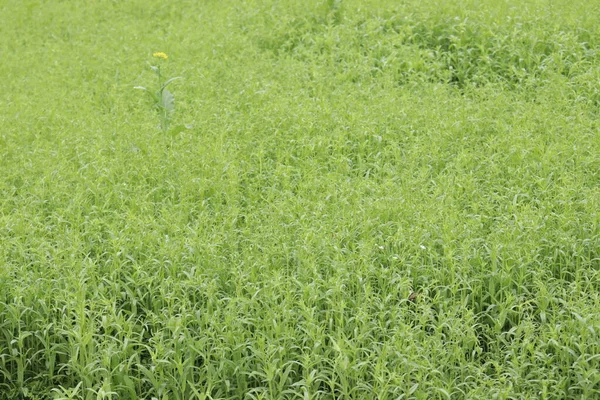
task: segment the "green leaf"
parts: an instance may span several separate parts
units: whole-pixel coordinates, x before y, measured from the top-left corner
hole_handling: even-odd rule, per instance
[[[162,91],[162,97],[161,106],[168,112],[172,112],[174,109],[174,97],[171,92],[165,89],[163,90]]]
[[[163,90],[171,83],[176,80],[181,79],[181,77],[175,77],[168,80],[162,85],[161,90]]]
[[[136,89],[143,90],[150,95],[155,103],[159,103],[159,99],[155,93],[145,87],[141,86],[135,86],[134,89]]]

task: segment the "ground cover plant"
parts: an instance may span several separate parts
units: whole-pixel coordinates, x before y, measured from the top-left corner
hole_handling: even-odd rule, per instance
[[[0,75],[3,86],[0,96],[0,399],[590,399],[600,397],[600,3],[590,0],[394,1],[390,0],[222,1],[97,0],[92,2],[9,0],[0,2]],[[159,63],[162,77],[180,76],[164,111],[134,86],[156,87],[156,74],[147,66]]]

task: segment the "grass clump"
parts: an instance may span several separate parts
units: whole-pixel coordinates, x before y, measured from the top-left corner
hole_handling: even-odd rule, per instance
[[[307,1],[228,1],[216,3],[135,1],[125,3],[5,2],[0,11],[12,17],[0,28],[0,51],[6,88],[0,97],[0,399],[311,399],[596,398],[600,393],[600,268],[599,11],[594,3],[489,0],[482,2]],[[173,70],[185,72],[176,108],[169,109],[160,131],[156,129],[156,114],[133,87],[154,77],[140,67],[154,51],[163,49]],[[168,128],[175,121],[191,121],[191,129]]]

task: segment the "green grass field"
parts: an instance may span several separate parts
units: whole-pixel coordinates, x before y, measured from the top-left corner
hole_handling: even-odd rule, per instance
[[[122,1],[0,0],[0,399],[556,399],[600,399],[600,3],[594,0],[431,0],[282,0]],[[157,88],[156,76],[149,66],[160,66],[162,78],[181,76],[167,88],[176,97],[168,128],[149,95],[133,87]],[[166,60],[151,55],[164,51]]]

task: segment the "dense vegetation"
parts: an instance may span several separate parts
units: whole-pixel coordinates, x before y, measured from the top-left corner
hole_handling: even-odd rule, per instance
[[[526,399],[586,399],[600,397],[600,4],[594,0],[455,1],[437,0],[183,1],[134,0],[118,1],[3,0],[0,4],[0,74],[3,84],[0,99],[0,399]],[[156,83],[147,63],[160,63],[165,76],[183,76],[168,87],[175,97],[173,125],[189,125],[188,129],[160,130],[157,111],[136,86]],[[152,58],[156,51],[166,52],[168,60]]]

